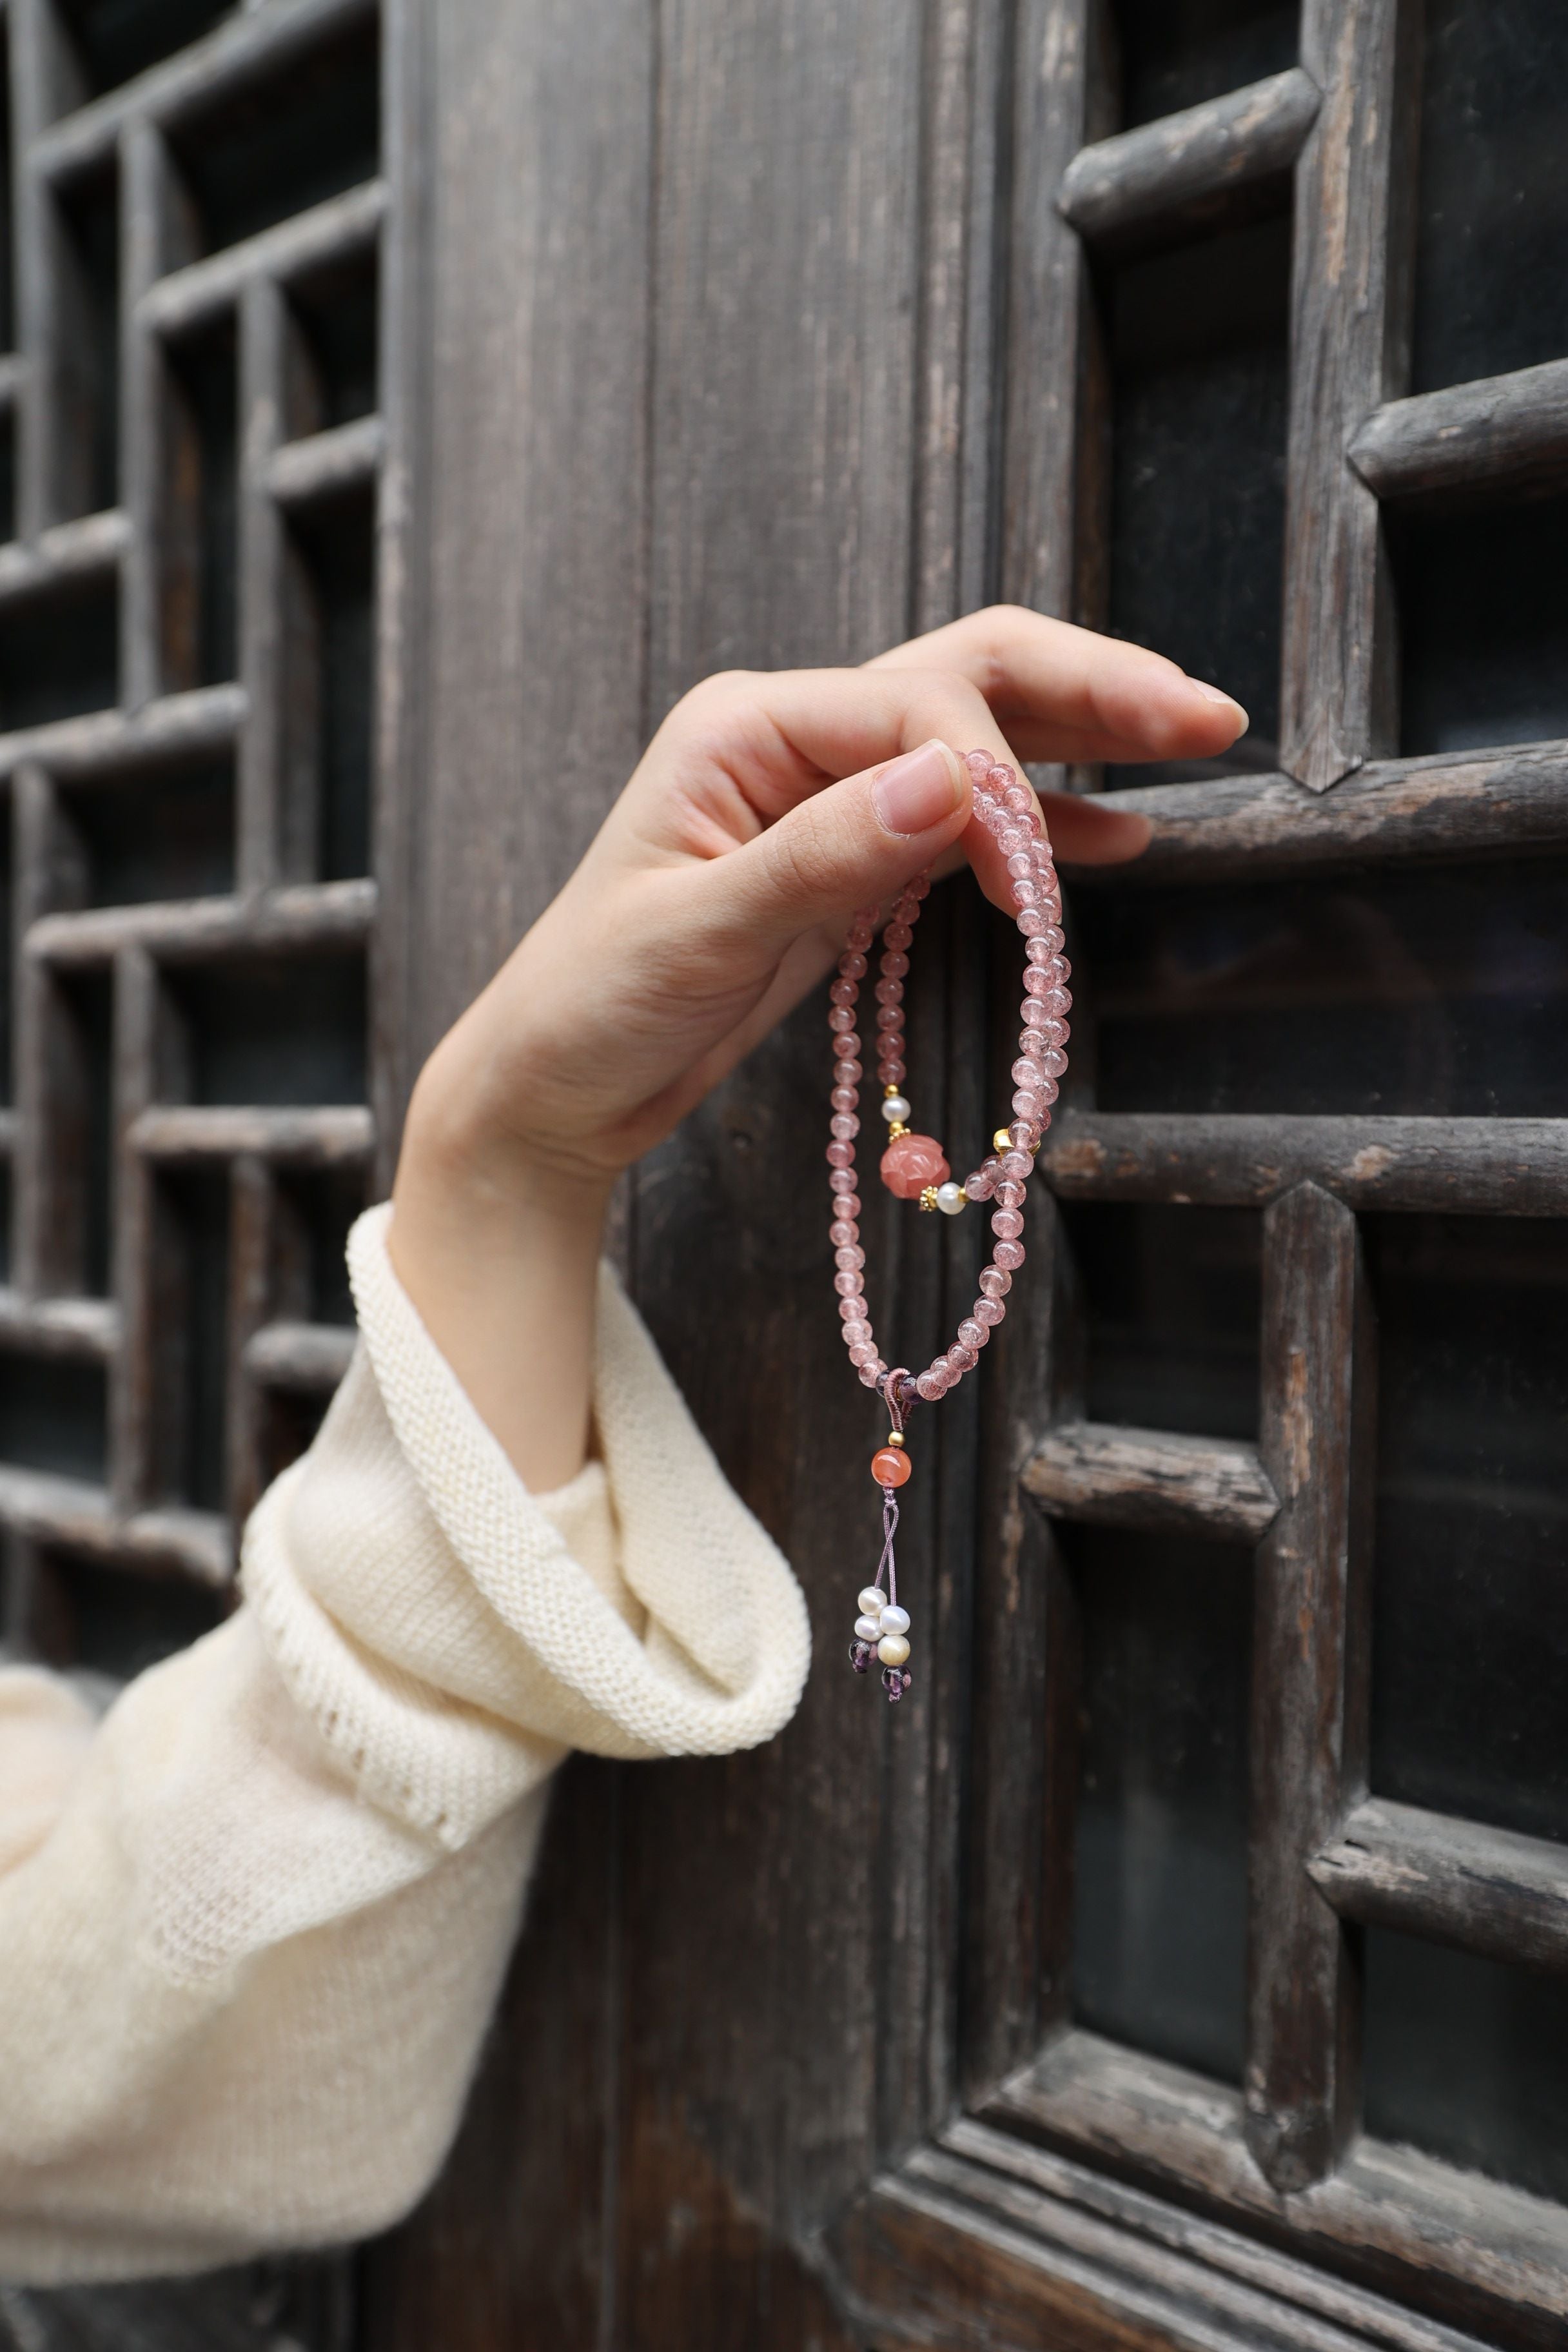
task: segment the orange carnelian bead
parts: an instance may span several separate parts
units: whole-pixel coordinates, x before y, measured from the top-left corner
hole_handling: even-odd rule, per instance
[[[906,1452],[889,1446],[879,1450],[871,1459],[871,1473],[876,1483],[883,1486],[900,1486],[909,1479],[912,1465]]]

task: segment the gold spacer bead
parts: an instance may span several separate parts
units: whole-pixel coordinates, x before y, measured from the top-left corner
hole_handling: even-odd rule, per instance
[[[926,1185],[920,1193],[920,1207],[922,1212],[934,1212],[937,1206],[937,1188],[933,1185]]]
[[[894,1141],[910,1132],[910,1128],[902,1121],[894,1121],[888,1124],[887,1134],[889,1141]]]
[[[999,1153],[1005,1152],[1012,1148],[1007,1129],[1003,1127],[994,1131],[992,1140],[993,1150]]]
[[[885,1085],[884,1091],[884,1097],[889,1099],[894,1097],[901,1091],[898,1085],[889,1082]]]
[[[901,1431],[890,1431],[886,1443],[892,1447],[902,1449],[905,1444],[905,1440]]]

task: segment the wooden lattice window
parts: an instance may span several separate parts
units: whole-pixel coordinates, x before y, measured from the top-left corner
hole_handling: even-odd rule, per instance
[[[0,1295],[0,1521],[5,1527],[6,1641],[14,1653],[121,1675],[207,1625],[230,1604],[235,1528],[265,1482],[309,1440],[353,1341],[341,1244],[369,1182],[366,950],[375,897],[370,876],[380,247],[387,200],[380,171],[380,24],[365,0],[276,0],[241,11],[199,0],[15,0],[5,15],[16,268],[5,286],[0,546],[0,753],[9,840],[7,1286]]]
[[[1032,1332],[1007,1325],[1009,1420],[994,1458],[1020,1486],[983,1550],[965,2116],[873,2198],[847,2232],[848,2273],[874,2306],[907,2310],[912,2272],[955,2343],[978,2296],[1000,2340],[1096,2345],[1552,2345],[1568,2322],[1568,1811],[1564,1278],[1568,1274],[1568,803],[1561,549],[1568,523],[1568,333],[1560,196],[1544,156],[1565,125],[1564,26],[1531,0],[1308,0],[1308,5],[1048,0],[1021,12],[1006,523],[1011,593],[1158,646],[1249,702],[1252,734],[1210,770],[1076,775],[1079,788],[1128,788],[1156,830],[1141,865],[1073,884],[1074,1071],[1042,1163],[1057,1199],[1051,1301]]]

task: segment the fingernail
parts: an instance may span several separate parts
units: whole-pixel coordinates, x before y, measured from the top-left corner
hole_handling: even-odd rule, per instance
[[[1189,678],[1188,683],[1197,694],[1209,703],[1225,706],[1237,713],[1241,721],[1243,730],[1249,723],[1248,714],[1234,698],[1211,684],[1194,678]]]
[[[902,835],[915,835],[945,820],[959,806],[962,796],[963,772],[955,754],[939,739],[934,739],[890,763],[873,783],[871,796],[879,820],[889,832]]]

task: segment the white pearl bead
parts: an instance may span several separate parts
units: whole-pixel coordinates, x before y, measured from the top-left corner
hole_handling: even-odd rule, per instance
[[[882,1638],[878,1646],[878,1657],[884,1665],[903,1666],[910,1655],[910,1643],[902,1634],[889,1633]]]
[[[886,1603],[887,1596],[884,1591],[874,1585],[861,1590],[858,1596],[857,1608],[862,1613],[876,1617]]]
[[[936,1205],[942,1213],[949,1216],[957,1215],[967,1204],[967,1196],[963,1188],[957,1182],[950,1180],[938,1186],[936,1193]]]
[[[880,1106],[881,1116],[887,1123],[907,1122],[910,1114],[910,1103],[900,1094],[885,1097]]]
[[[880,1639],[882,1629],[879,1620],[874,1614],[868,1613],[858,1616],[854,1626],[857,1639],[874,1644]]]
[[[908,1612],[897,1604],[884,1607],[879,1614],[879,1632],[883,1634],[902,1634],[908,1632],[910,1621]]]

